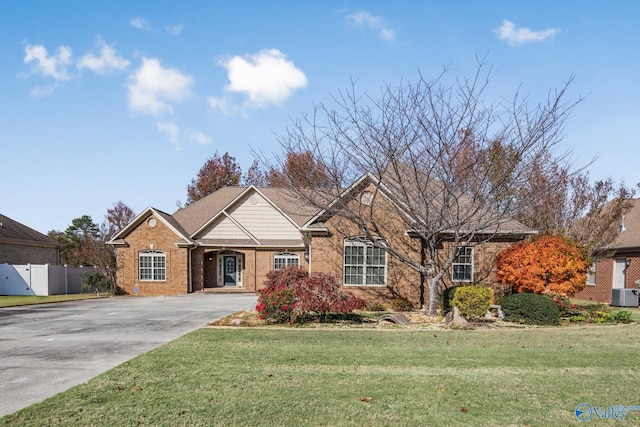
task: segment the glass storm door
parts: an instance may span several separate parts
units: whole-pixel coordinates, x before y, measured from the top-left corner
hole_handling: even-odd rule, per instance
[[[614,267],[614,275],[613,288],[624,288],[626,279],[626,259],[616,259]]]
[[[237,286],[237,265],[236,256],[223,256],[224,274],[224,286]]]

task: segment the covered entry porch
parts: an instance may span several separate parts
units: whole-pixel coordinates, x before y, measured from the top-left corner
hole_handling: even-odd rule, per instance
[[[245,261],[246,255],[238,251],[221,249],[223,250],[208,250],[204,252],[203,271],[203,290],[209,290],[222,288],[226,290],[239,290],[246,289],[244,285],[245,267]]]

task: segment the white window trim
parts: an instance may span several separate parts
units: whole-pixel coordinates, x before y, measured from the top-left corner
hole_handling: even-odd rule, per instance
[[[371,247],[381,249],[380,246],[377,246],[366,240],[362,237],[344,238],[343,245],[343,253],[342,260],[343,286],[354,287],[387,287],[388,261],[388,254],[386,250],[383,250],[384,256],[384,264],[380,265],[376,264],[371,266],[384,267],[384,277],[383,279],[384,283],[380,284],[370,284],[366,283],[367,277],[367,258],[366,251],[367,247]],[[362,266],[363,270],[363,284],[349,284],[345,283],[345,269],[347,265],[345,263],[345,248],[348,246],[359,246],[364,248],[363,255],[363,262]],[[354,266],[357,264],[349,264]]]
[[[473,282],[475,270],[474,257],[475,259],[475,251],[473,246],[462,246],[457,249],[456,256],[452,264],[451,271],[451,278],[452,282],[459,283],[469,283]],[[471,267],[471,275],[470,279],[454,279],[455,268],[453,268],[457,265],[465,265],[463,266],[470,265]],[[464,249],[471,249],[470,258],[471,263],[464,263],[456,262],[457,257],[458,259],[459,252]]]
[[[167,278],[167,273],[166,252],[162,251],[154,250],[146,250],[144,251],[140,251],[138,255],[138,280],[146,282],[166,282]],[[142,278],[142,258],[151,258],[151,278]],[[164,261],[162,269],[164,271],[164,279],[157,279],[155,274],[156,270],[161,268],[156,268],[155,264],[155,260],[162,258]],[[149,267],[145,267],[145,271],[149,269]]]
[[[293,266],[300,267],[300,255],[295,253],[284,251],[286,252],[279,252],[274,254],[273,259],[273,270],[279,269],[276,266],[276,260],[280,260],[284,261],[284,265],[279,268],[283,268]],[[295,261],[295,263],[291,263],[291,261]]]

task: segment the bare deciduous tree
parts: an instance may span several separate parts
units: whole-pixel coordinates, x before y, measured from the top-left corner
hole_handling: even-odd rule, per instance
[[[333,106],[318,104],[313,113],[298,120],[278,138],[283,148],[282,159],[291,153],[308,152],[314,160],[324,165],[329,185],[327,190],[310,191],[299,186],[288,185],[296,197],[325,211],[326,215],[343,220],[337,221],[338,233],[353,237],[353,226],[357,227],[361,235],[419,273],[422,282],[428,286],[426,309],[428,315],[435,315],[440,281],[455,260],[456,249],[443,260],[437,258],[438,250],[445,241],[455,248],[492,239],[499,233],[523,231],[511,218],[516,217],[522,204],[528,202],[512,189],[524,188],[530,178],[530,171],[541,157],[553,152],[561,138],[567,118],[578,101],[565,101],[566,93],[571,80],[559,90],[549,92],[547,99],[532,106],[517,93],[511,98],[489,102],[484,99],[492,74],[481,62],[474,77],[446,83],[447,71],[431,82],[420,75],[416,83],[401,82],[398,86],[386,85],[378,97],[358,93],[354,81],[348,89],[333,97]],[[385,215],[375,214],[374,209],[363,209],[361,205],[341,201],[334,196],[366,174],[385,197]],[[415,248],[399,246],[386,222],[391,217],[402,220],[402,227],[414,237],[422,249],[422,257],[415,258]],[[566,160],[561,155],[557,161],[561,163]],[[376,192],[373,200],[382,200]]]
[[[257,187],[261,187],[268,186],[268,181],[267,174],[261,169],[259,161],[255,158],[251,165],[247,171],[243,176],[243,185],[248,186],[253,185]]]

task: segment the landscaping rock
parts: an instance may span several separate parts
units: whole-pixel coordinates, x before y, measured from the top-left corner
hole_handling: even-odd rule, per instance
[[[466,326],[470,323],[463,317],[465,316],[460,315],[458,307],[454,307],[453,312],[453,319],[451,323],[454,326]]]
[[[445,315],[444,322],[447,326],[448,325],[452,323],[453,319],[453,313],[454,312],[450,311]]]
[[[490,308],[485,315],[486,320],[487,319],[504,319],[504,314],[502,310],[500,305],[495,304],[490,306]]]
[[[411,324],[411,322],[404,314],[398,313],[391,313],[380,316],[378,320],[378,323],[382,321],[387,321],[404,326],[407,326]]]
[[[246,324],[247,322],[243,319],[235,318],[237,319],[233,319],[230,323],[231,326],[242,326]]]

